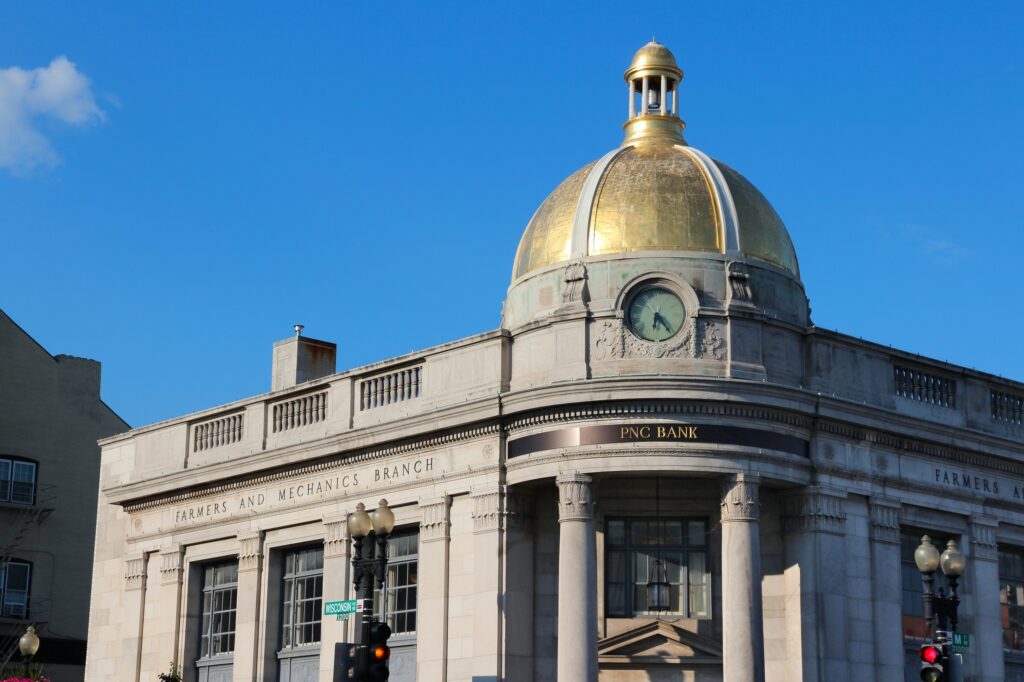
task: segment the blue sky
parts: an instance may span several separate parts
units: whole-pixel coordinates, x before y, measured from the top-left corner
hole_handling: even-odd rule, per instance
[[[51,352],[93,357],[103,362],[103,396],[133,427],[269,390],[271,345],[300,321],[309,335],[339,343],[339,370],[496,328],[516,246],[531,213],[564,176],[619,144],[626,103],[622,74],[633,52],[653,35],[673,50],[686,73],[680,104],[690,143],[743,172],[772,202],[791,230],[817,325],[1021,380],[1024,376],[1021,287],[1024,87],[1023,6],[1018,3],[627,3],[67,3],[33,2],[0,4],[0,306]]]

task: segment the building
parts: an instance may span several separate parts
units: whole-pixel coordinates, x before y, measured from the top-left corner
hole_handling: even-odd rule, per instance
[[[322,615],[322,603],[352,596],[347,514],[384,496],[397,513],[386,604],[395,637],[391,680],[700,680],[917,680],[916,653],[924,627],[913,550],[922,534],[959,543],[968,559],[962,586],[961,628],[972,635],[966,666],[973,681],[1018,679],[1024,663],[1024,385],[814,327],[790,235],[769,202],[738,172],[686,144],[675,104],[682,73],[668,49],[652,41],[637,52],[627,72],[629,112],[623,144],[567,178],[541,205],[524,231],[498,330],[336,374],[333,345],[296,335],[274,346],[273,392],[104,439],[88,667],[89,680],[151,680],[173,660],[190,680],[332,680],[336,642],[349,640],[351,623]],[[668,585],[668,609],[655,612],[648,590]]]
[[[54,680],[83,680],[95,525],[100,456],[97,440],[129,428],[100,398],[100,364],[96,361],[64,355],[53,356],[0,310],[0,669],[10,661],[19,662],[18,639],[30,625],[35,627],[42,641],[35,659]]]

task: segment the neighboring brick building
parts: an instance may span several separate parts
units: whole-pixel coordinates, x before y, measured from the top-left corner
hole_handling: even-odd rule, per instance
[[[100,364],[96,361],[64,355],[52,356],[6,314],[0,310],[0,664],[20,658],[16,642],[28,625],[35,625],[42,643],[35,659],[55,681],[82,680],[84,675],[100,458],[99,439],[128,429],[128,425],[100,400]]]

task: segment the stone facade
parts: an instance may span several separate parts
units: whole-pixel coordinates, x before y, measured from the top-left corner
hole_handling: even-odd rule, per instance
[[[992,395],[1024,396],[1022,384],[815,328],[795,263],[785,260],[788,237],[756,190],[682,141],[680,123],[662,106],[631,119],[625,145],[566,181],[580,198],[551,195],[570,209],[538,211],[550,232],[561,228],[571,247],[565,259],[515,270],[500,329],[398,358],[325,376],[104,440],[92,604],[122,617],[92,622],[88,674],[90,681],[150,679],[174,660],[190,680],[334,680],[335,643],[352,640],[352,623],[321,615],[306,631],[297,626],[293,586],[304,577],[320,581],[320,603],[351,598],[351,541],[342,522],[360,501],[371,509],[385,496],[397,516],[384,614],[395,629],[391,680],[716,681],[899,679],[915,656],[921,622],[906,594],[904,538],[920,531],[959,540],[968,558],[962,622],[978,643],[966,660],[970,680],[999,681],[1020,655],[1002,618],[1000,552],[1024,551],[1024,429],[1011,411],[993,409]],[[683,243],[645,250],[644,233],[618,251],[589,252],[587,235],[602,229],[597,194],[613,192],[601,177],[629,152],[633,163],[665,163],[663,179],[683,167],[686,193],[710,192],[722,220],[719,251]],[[684,309],[668,337],[648,339],[639,330],[634,302],[655,289]],[[659,74],[661,94],[673,96],[681,75],[656,44],[626,73]],[[232,639],[209,645],[210,596],[222,589],[234,594]],[[629,192],[619,192],[620,215],[642,215]],[[322,558],[304,574],[293,566],[302,551]],[[545,243],[525,240],[519,251],[549,258]]]

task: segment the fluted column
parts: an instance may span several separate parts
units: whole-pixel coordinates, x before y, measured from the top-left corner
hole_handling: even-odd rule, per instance
[[[872,607],[875,659],[875,680],[899,679],[903,675],[904,659],[902,624],[902,594],[900,544],[900,502],[890,499],[874,497],[869,502],[870,520]]]
[[[559,539],[557,679],[561,682],[596,682],[598,673],[597,658],[597,626],[596,545],[593,522],[592,478],[588,476],[576,473],[562,473],[555,479],[559,490]]]
[[[263,564],[263,531],[252,531],[239,534],[238,573],[238,581],[236,614],[235,645],[232,676],[235,682],[252,682],[256,680],[259,627],[259,608],[261,597],[261,579]]]
[[[764,657],[759,529],[759,478],[758,474],[740,473],[728,480],[724,486],[721,503],[722,547],[723,657],[723,682],[764,682]]]
[[[1002,627],[999,598],[1000,584],[998,570],[998,553],[996,537],[997,523],[996,518],[975,516],[970,519],[968,527],[969,541],[968,554],[964,577],[972,582],[973,594],[968,598],[974,610],[973,629],[971,640],[972,651],[964,658],[976,662],[975,679],[979,682],[1001,682],[1005,676],[1002,646]]]
[[[348,599],[351,595],[351,575],[350,547],[347,526],[347,516],[343,514],[334,514],[323,517],[324,535],[323,587],[322,593],[324,602]],[[341,642],[351,642],[351,624],[356,620],[351,617],[347,620],[339,621],[336,616],[321,615],[321,648],[319,666],[319,678],[321,682],[333,682],[335,670],[336,645]]]

